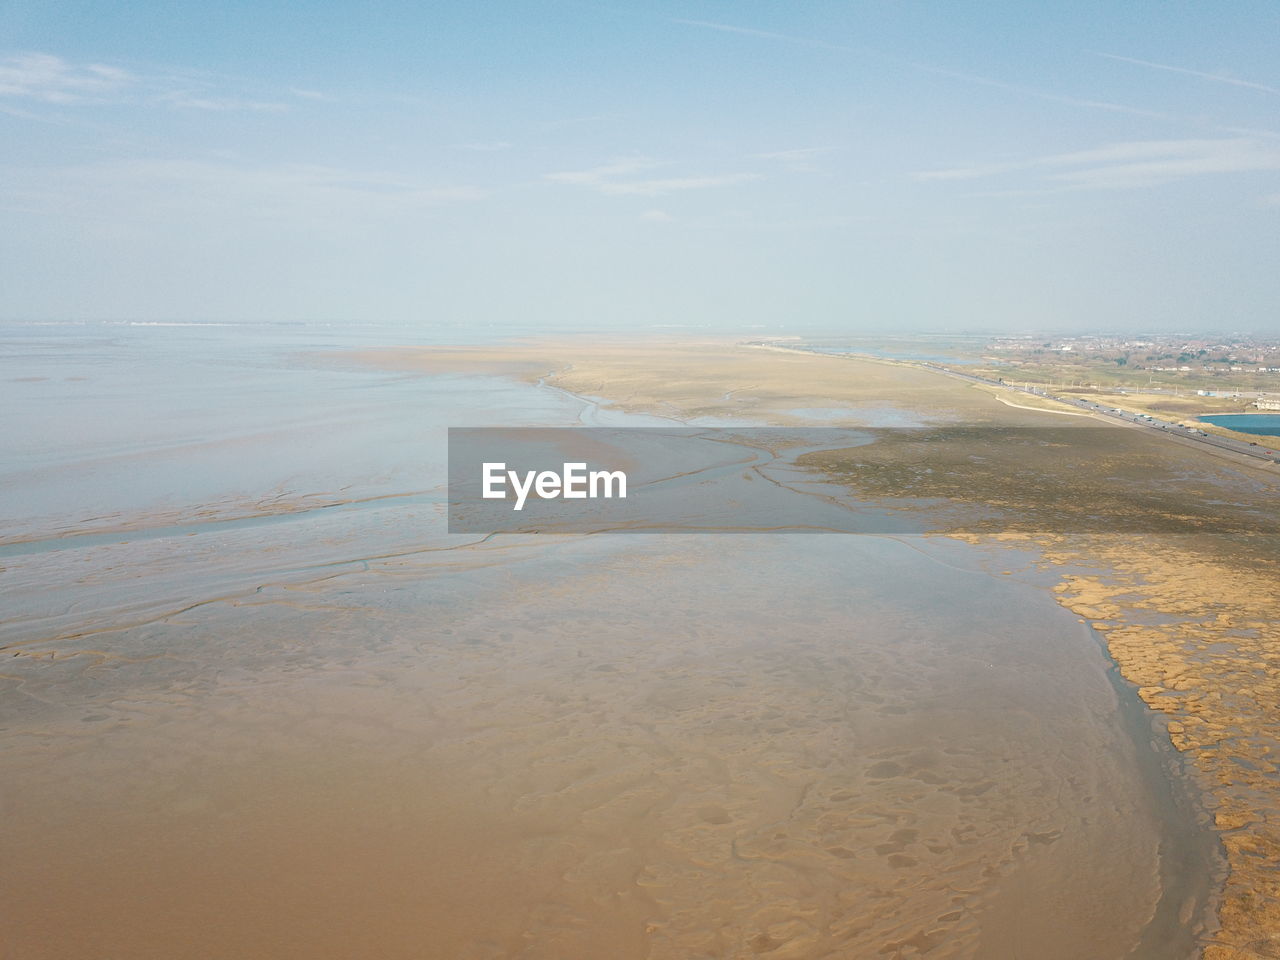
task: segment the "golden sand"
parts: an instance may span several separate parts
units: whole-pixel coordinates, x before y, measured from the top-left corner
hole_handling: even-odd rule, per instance
[[[1192,758],[1217,804],[1214,815],[1232,870],[1220,912],[1222,930],[1206,954],[1207,960],[1237,960],[1280,955],[1280,785],[1277,781],[1280,740],[1280,573],[1274,563],[1247,556],[1233,558],[1229,548],[1211,549],[1149,537],[1138,541],[1096,537],[1047,545],[1046,554],[1051,563],[1099,567],[1102,575],[1068,574],[1059,588],[1062,601],[1105,633],[1109,648],[1145,702],[1168,718],[1167,730],[1175,747]],[[1143,623],[1147,612],[1163,615],[1157,624]]]

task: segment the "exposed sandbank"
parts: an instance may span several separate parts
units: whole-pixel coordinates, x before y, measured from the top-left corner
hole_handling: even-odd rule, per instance
[[[1230,862],[1231,878],[1219,913],[1222,925],[1206,955],[1221,960],[1270,951],[1280,933],[1279,888],[1270,876],[1278,835],[1276,767],[1279,677],[1272,663],[1280,618],[1273,530],[1249,537],[1241,529],[1240,512],[1275,510],[1275,476],[1117,427],[1108,463],[1133,473],[1128,483],[1151,493],[1127,518],[1151,529],[1139,542],[1082,534],[1053,534],[1055,519],[1042,514],[1053,502],[1026,496],[1026,482],[1015,498],[1001,497],[998,468],[986,482],[960,487],[889,457],[870,485],[864,469],[846,479],[862,493],[890,503],[903,496],[947,498],[960,507],[1000,502],[1008,517],[1024,522],[1023,533],[968,534],[965,514],[951,528],[955,535],[1017,540],[1042,546],[1047,563],[1075,567],[1058,591],[1060,602],[1085,615],[1094,611],[1087,598],[1107,597],[1107,619],[1096,619],[1125,678],[1141,688],[1144,702],[1170,719],[1170,741],[1190,758],[1210,799]],[[766,422],[791,423],[784,410],[808,404],[892,404],[941,421],[1037,428],[1063,421],[1044,412],[1003,405],[990,395],[920,369],[776,351],[749,350],[722,342],[522,345],[516,352],[528,375],[549,375],[550,383],[606,399],[619,407],[681,418],[750,416]],[[1077,515],[1093,505],[1091,496],[1103,490],[1121,511],[1125,499],[1105,483],[1081,486],[1078,463],[1030,464],[1052,491],[1079,489]],[[483,351],[403,352],[374,359],[398,366],[492,363],[497,355]],[[1188,515],[1210,530],[1218,511],[1230,521],[1234,536],[1186,536]],[[839,466],[829,457],[814,464],[828,471]],[[1150,610],[1163,615],[1159,624],[1148,623]]]

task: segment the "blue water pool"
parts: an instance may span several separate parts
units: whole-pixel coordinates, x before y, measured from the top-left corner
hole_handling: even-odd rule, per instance
[[[1210,423],[1243,433],[1267,436],[1280,436],[1280,413],[1274,414],[1236,414],[1208,415],[1198,418],[1203,422]]]

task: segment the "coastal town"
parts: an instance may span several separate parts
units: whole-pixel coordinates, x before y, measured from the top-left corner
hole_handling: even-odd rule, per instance
[[[994,338],[984,345],[981,358],[994,366],[1020,369],[1030,380],[1040,373],[1042,382],[1101,388],[1125,385],[1190,391],[1201,396],[1251,398],[1259,409],[1280,410],[1280,339],[1251,336],[1144,336],[1086,335],[1061,338],[1027,336]]]
[[[1191,443],[1272,466],[1280,463],[1280,417],[1272,415],[1280,409],[1280,340],[1245,338],[1223,340],[1168,337],[1081,336],[1055,340],[1032,335],[989,339],[914,337],[867,339],[838,343],[787,337],[752,340],[749,345],[876,360],[926,368],[1000,394],[1012,405],[1045,404],[1156,431],[1182,443]],[[1179,366],[1168,366],[1170,356]]]

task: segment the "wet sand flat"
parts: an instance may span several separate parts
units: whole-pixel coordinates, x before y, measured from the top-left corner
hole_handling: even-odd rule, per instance
[[[868,472],[864,448],[846,481],[860,496],[913,512],[922,496],[961,508],[935,520],[934,529],[968,539],[1035,545],[1061,578],[1057,593],[1064,604],[1095,622],[1107,636],[1109,651],[1150,708],[1171,721],[1164,736],[1187,757],[1215,819],[1232,870],[1219,911],[1222,927],[1207,946],[1206,956],[1228,958],[1280,954],[1280,894],[1272,870],[1280,844],[1276,753],[1280,746],[1276,722],[1275,623],[1280,622],[1274,529],[1277,482],[1273,471],[1117,429],[1114,438],[1082,459],[995,457],[985,472],[973,472],[974,452],[961,437],[929,449],[964,468],[950,474],[886,451],[880,469]],[[695,346],[647,342],[597,349],[585,344],[567,344],[551,382],[606,396],[620,407],[679,416],[732,417],[743,413],[783,423],[801,382],[828,408],[834,401],[856,411],[886,401],[944,424],[1043,430],[1066,421],[1089,427],[1091,419],[1001,403],[1003,398],[912,367],[706,342]],[[1086,535],[1080,518],[1094,516],[1144,535],[1112,536]],[[534,341],[520,351],[532,367],[545,367],[558,351]],[[999,525],[974,523],[993,503],[1022,532],[1001,534]],[[400,365],[449,363],[446,355],[400,352]],[[818,470],[840,473],[838,459],[815,460]],[[459,359],[484,363],[480,350]]]
[[[1165,720],[1166,737],[1187,758],[1210,804],[1232,870],[1221,909],[1222,929],[1205,953],[1214,959],[1273,954],[1280,949],[1280,923],[1274,865],[1280,852],[1280,788],[1275,757],[1280,749],[1280,674],[1277,670],[1280,576],[1276,548],[1280,538],[1275,509],[1280,485],[1271,471],[1202,455],[1183,446],[1111,431],[1104,434],[1046,427],[1039,446],[993,442],[1000,432],[965,433],[946,428],[814,458],[813,466],[842,478],[865,496],[944,497],[956,510],[935,529],[969,540],[1035,545],[1059,582],[1054,589],[1061,602],[1106,635],[1109,650],[1146,704]],[[996,523],[978,516],[993,506],[1001,512]]]
[[[1231,868],[1219,914],[1221,926],[1204,953],[1215,960],[1280,955],[1280,891],[1273,871],[1280,845],[1280,789],[1275,758],[1280,747],[1275,623],[1280,622],[1275,516],[1277,481],[1273,470],[1117,429],[1103,447],[1072,457],[997,456],[977,472],[969,437],[948,437],[944,426],[924,459],[879,447],[880,461],[860,449],[854,469],[843,469],[838,457],[816,458],[813,467],[844,479],[859,495],[912,512],[920,497],[940,499],[960,509],[935,519],[934,529],[970,540],[1034,545],[1059,577],[1060,602],[1097,624],[1124,675],[1154,712],[1168,718],[1166,738],[1187,757],[1213,814]],[[1004,398],[907,366],[705,343],[691,355],[678,346],[646,344],[597,351],[571,344],[553,382],[606,395],[621,407],[689,416],[778,415],[798,381],[812,386],[814,394],[858,408],[891,396],[894,404],[942,422],[1051,431],[1067,417],[999,402]],[[534,342],[522,351],[538,366],[555,352]],[[1143,535],[1098,535],[1107,521]],[[992,504],[1001,510],[1000,524],[979,521]],[[641,384],[642,370],[663,371],[648,388]],[[937,456],[963,470],[932,470]],[[1081,528],[1081,517],[1093,517],[1093,535]],[[420,362],[406,351],[400,363]],[[1012,520],[1017,532],[1000,532]]]
[[[76,732],[52,723],[12,739],[4,766],[25,784],[7,806],[8,945],[15,957],[73,956],[84,945],[133,957],[306,956],[577,957],[1080,956],[1129,956],[1165,894],[1160,831],[1132,741],[1109,721],[1119,710],[1099,652],[1076,621],[1033,586],[962,568],[893,540],[824,537],[630,538],[621,552],[608,540],[501,548],[448,577],[410,560],[298,591],[283,604],[233,605],[172,624],[191,647],[182,687],[128,691],[128,668],[109,669],[95,682],[118,694],[86,696]],[[246,641],[275,666],[236,677]]]
[[[392,497],[372,511],[276,511],[260,523],[167,528],[137,514],[119,542],[18,544],[0,571],[24,615],[4,628],[1,852],[7,904],[0,941],[12,957],[402,957],[519,958],[1192,957],[1215,932],[1217,845],[1179,779],[1180,758],[1131,688],[1117,681],[1090,622],[1062,607],[1028,537],[1010,547],[885,536],[442,537],[433,503]],[[396,374],[450,375],[449,391],[464,398],[468,375],[482,375],[473,407],[503,417],[514,387],[493,393],[493,375],[527,380],[522,409],[628,419],[575,398],[593,394],[651,418],[803,423],[806,411],[849,411],[853,422],[1037,419],[930,373],[704,342],[379,351],[359,358]]]

